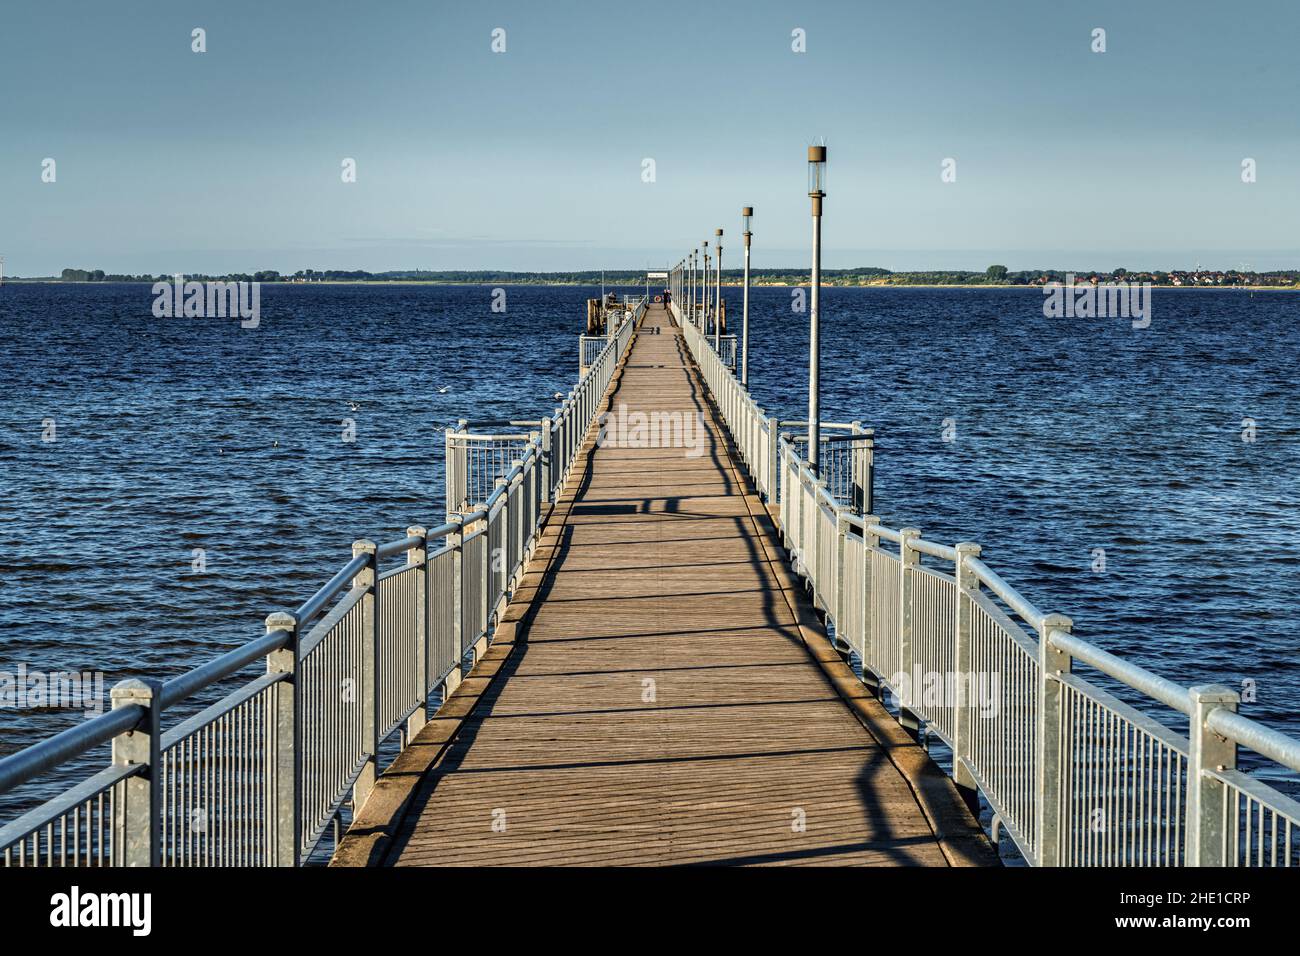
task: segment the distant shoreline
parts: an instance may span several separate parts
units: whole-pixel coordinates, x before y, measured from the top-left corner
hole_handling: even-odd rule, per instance
[[[597,283],[585,282],[528,280],[468,281],[406,279],[380,280],[343,279],[326,279],[307,282],[265,281],[261,285],[291,288],[312,288],[326,285],[339,286],[408,286],[553,287],[590,288]],[[822,289],[914,289],[937,290],[947,289],[1040,291],[1053,286],[985,282],[977,283],[892,283],[886,282],[847,284],[823,282]],[[1225,286],[1195,285],[1183,286],[1152,284],[1153,289],[1173,291],[1248,292],[1299,292],[1300,287],[1298,283],[1293,285],[1272,285],[1266,286],[1244,285]],[[0,285],[31,285],[50,284],[82,286],[141,285],[150,286],[159,280],[128,280],[98,281],[66,280],[58,278],[26,278],[6,277]],[[807,288],[808,283],[764,282],[751,284],[751,288]],[[606,288],[644,288],[644,283],[616,282],[606,282]],[[723,281],[723,288],[741,288],[740,282]],[[1083,288],[1090,284],[1076,282],[1074,288]],[[652,294],[658,294],[655,290],[662,287],[652,287]],[[205,281],[197,278],[186,281]],[[230,279],[213,281],[237,281]]]

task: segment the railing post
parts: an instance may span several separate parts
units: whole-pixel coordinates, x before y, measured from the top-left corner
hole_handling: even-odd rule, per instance
[[[971,756],[972,725],[976,712],[975,702],[969,697],[975,693],[976,676],[973,672],[972,628],[975,596],[980,589],[980,582],[967,563],[970,558],[978,557],[981,552],[980,546],[970,542],[960,542],[955,547],[957,555],[954,567],[956,594],[954,629],[954,666],[959,693],[955,702],[953,752],[953,773],[954,781],[964,799],[973,811],[978,805],[978,787],[966,761]],[[969,695],[962,697],[960,688],[969,688]]]
[[[496,614],[501,603],[506,600],[509,586],[511,541],[510,482],[504,478],[497,478],[495,488],[504,490],[501,500],[501,508],[498,516],[501,523],[499,539],[500,556],[493,556],[492,563],[500,562],[500,573],[501,593],[499,597],[494,595],[490,608],[492,614]]]
[[[774,416],[768,416],[767,421],[767,437],[768,443],[766,467],[768,471],[768,485],[767,494],[769,503],[779,504],[779,428],[778,419]]]
[[[490,629],[492,613],[495,607],[495,596],[492,592],[492,552],[491,544],[492,538],[490,530],[491,522],[491,510],[489,507],[483,526],[483,557],[478,570],[482,577],[482,634],[476,635],[474,647],[480,638],[485,638]],[[474,664],[478,663],[478,654],[476,649],[474,657]]]
[[[455,476],[456,468],[454,432],[454,428],[448,427],[445,431],[444,460],[445,508],[448,521],[455,510],[454,505],[456,477]]]
[[[112,762],[116,765],[144,765],[144,770],[122,782],[122,800],[114,804],[112,850],[117,866],[140,867],[160,866],[162,859],[161,833],[162,791],[160,750],[161,734],[161,682],[134,678],[121,681],[111,689],[112,709],[139,704],[146,709],[146,716],[138,728],[115,737],[112,742]]]
[[[852,499],[854,512],[861,514],[870,512],[873,508],[872,493],[873,472],[874,430],[863,428],[860,422],[856,421],[852,423],[853,434],[862,438],[851,443],[852,487]]]
[[[521,535],[520,566],[520,580],[522,580],[522,571],[530,556],[530,541],[539,522],[541,505],[540,486],[540,435],[534,432],[529,439],[534,451],[532,459],[522,472],[521,499],[524,512]]]
[[[847,658],[852,648],[852,643],[844,638],[843,634],[847,617],[846,610],[847,605],[844,570],[849,526],[847,515],[837,508],[836,515],[835,569],[834,577],[836,590],[834,616],[836,649]]]
[[[427,722],[427,709],[429,678],[428,653],[429,641],[429,622],[427,618],[428,571],[426,566],[428,549],[427,529],[421,526],[407,527],[406,536],[421,538],[420,543],[407,551],[407,566],[421,568],[422,573],[418,574],[416,621],[417,648],[415,665],[418,673],[418,706],[407,719],[406,738],[409,743]]]
[[[866,474],[866,484],[864,492],[865,509],[869,511],[874,510],[874,429],[867,429],[870,436],[865,440]]]
[[[509,567],[505,570],[509,586],[508,590],[512,593],[516,585],[516,572],[522,569],[524,549],[526,542],[526,532],[524,519],[526,512],[524,505],[525,486],[522,459],[516,459],[511,462],[511,470],[520,469],[517,507],[508,527],[512,537],[512,552],[509,557]],[[507,503],[512,490],[512,487],[507,490]]]
[[[826,571],[822,563],[822,552],[823,524],[820,519],[821,492],[827,488],[827,480],[823,477],[818,477],[812,489],[813,553],[813,598],[815,606],[818,589],[824,596],[827,589]],[[833,608],[825,605],[824,609],[827,614],[833,613]],[[823,605],[827,604],[823,597]]]
[[[548,492],[551,496],[558,495],[560,483],[564,480],[567,461],[563,456],[563,451],[565,447],[565,419],[563,407],[558,407],[554,409],[553,421],[556,434],[551,441],[548,465],[549,487]],[[557,453],[560,457],[557,461]]]
[[[807,557],[805,545],[805,499],[808,494],[806,476],[803,460],[798,459],[794,471],[794,477],[797,484],[796,492],[792,497],[792,509],[795,517],[791,522],[794,527],[795,551],[797,559],[795,568],[796,572],[807,576]]]
[[[1185,841],[1185,865],[1200,867],[1236,865],[1237,859],[1227,859],[1225,817],[1232,828],[1238,824],[1234,816],[1228,812],[1226,787],[1222,782],[1209,776],[1209,772],[1236,769],[1236,742],[1221,736],[1208,728],[1206,722],[1213,711],[1223,709],[1234,712],[1238,709],[1239,694],[1225,686],[1208,684],[1192,687],[1189,692],[1192,708],[1189,723],[1189,752]]]
[[[1064,806],[1064,768],[1061,758],[1063,684],[1058,678],[1071,672],[1070,655],[1052,645],[1049,636],[1052,631],[1070,632],[1073,624],[1069,618],[1058,614],[1049,614],[1039,624],[1038,697],[1036,740],[1035,833],[1039,866],[1059,866],[1063,834],[1062,825]]]
[[[457,440],[455,436],[465,434],[468,420],[460,419],[456,428],[447,428],[445,432],[445,476],[447,521],[452,520],[452,516],[463,508],[468,492],[468,443],[463,440]]]
[[[443,699],[445,700],[460,682],[464,653],[464,589],[465,583],[463,546],[464,530],[463,524],[458,522],[456,530],[446,535],[446,544],[451,550],[452,576],[452,629],[456,651],[456,660],[455,665],[448,674],[444,689]]]
[[[299,850],[301,846],[301,815],[299,795],[301,791],[301,747],[298,735],[301,696],[297,690],[297,665],[299,653],[299,637],[296,618],[288,612],[276,612],[267,616],[265,622],[266,632],[285,631],[291,633],[287,646],[269,654],[266,661],[267,674],[289,674],[275,685],[271,703],[272,714],[267,724],[267,762],[271,779],[268,796],[272,802],[269,814],[272,834],[268,845],[269,862],[278,867],[294,867],[299,865]]]
[[[862,485],[859,464],[859,450],[857,441],[852,441],[847,444],[849,451],[849,489],[850,507],[857,515],[865,512],[865,504],[862,493]],[[856,437],[864,433],[860,420],[855,420],[850,423],[850,433]]]
[[[798,547],[804,575],[811,579],[813,571],[809,561],[809,536],[807,527],[808,517],[808,502],[811,497],[815,499],[816,478],[809,472],[805,471],[806,461],[799,461],[799,472],[800,494],[797,501],[798,519]]]
[[[862,620],[861,651],[864,685],[879,697],[879,681],[873,669],[875,658],[874,611],[874,560],[873,551],[879,547],[879,536],[871,529],[879,524],[878,515],[863,515],[862,608]]]
[[[765,485],[766,473],[766,461],[760,455],[761,424],[765,417],[765,409],[752,402],[752,396],[745,395],[751,399],[751,411],[746,417],[747,422],[746,435],[746,463],[761,497],[767,495],[767,489]]]
[[[550,502],[552,497],[551,478],[552,421],[551,417],[543,417],[540,422],[540,437],[539,458],[541,490],[540,501],[544,504]]]
[[[569,426],[566,438],[566,461],[571,463],[575,458],[581,434],[578,424],[581,416],[581,412],[579,404],[580,396],[576,395],[575,391],[571,390],[568,395],[567,404],[569,415]]]
[[[570,413],[567,404],[563,404],[555,409],[556,439],[553,443],[553,458],[554,462],[553,473],[555,492],[558,496],[559,488],[567,474],[568,462],[567,445]]]
[[[366,637],[362,642],[361,679],[359,698],[362,705],[362,740],[367,756],[354,784],[353,795],[354,814],[362,808],[374,786],[377,776],[380,723],[378,719],[379,696],[378,689],[378,616],[376,605],[376,587],[377,569],[376,546],[373,541],[361,539],[352,543],[353,558],[363,554],[369,556],[368,564],[352,579],[352,588],[364,588],[366,592],[362,598],[362,629]]]
[[[779,438],[779,477],[780,487],[779,510],[782,520],[783,543],[792,557],[797,549],[795,507],[801,486],[798,482],[797,459],[788,442],[782,443]],[[792,478],[792,462],[796,463],[796,469]]]
[[[911,545],[912,540],[921,536],[921,530],[914,528],[902,528],[900,532],[899,641],[899,671],[904,675],[903,686],[910,686],[912,697],[918,696],[923,687],[923,683],[914,672],[913,635],[913,577],[912,570],[919,562],[919,553]],[[900,700],[899,723],[914,736],[919,735],[921,720],[907,705],[912,702]]]

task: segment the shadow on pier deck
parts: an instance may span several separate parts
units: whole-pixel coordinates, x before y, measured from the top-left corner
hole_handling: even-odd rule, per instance
[[[679,332],[662,306],[652,306],[607,397],[612,411],[681,413],[705,429],[699,448],[596,446],[592,433],[491,648],[473,672],[381,780],[335,855],[334,865],[790,864],[993,865],[996,856],[950,782],[866,691],[834,650],[782,558],[771,521],[737,465]]]

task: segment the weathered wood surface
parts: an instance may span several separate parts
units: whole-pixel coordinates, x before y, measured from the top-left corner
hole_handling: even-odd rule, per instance
[[[569,483],[519,597],[532,600],[530,620],[433,766],[419,778],[382,861],[398,865],[850,864],[947,865],[954,856],[935,833],[961,814],[944,807],[950,822],[936,827],[891,752],[900,738],[868,733],[809,650],[807,609],[793,607],[791,581],[779,562],[766,518],[732,461],[682,340],[662,306],[650,309],[612,397],[613,411],[668,411],[703,417],[703,454],[693,458],[684,448],[595,447],[586,471]],[[956,825],[974,831],[968,815]]]

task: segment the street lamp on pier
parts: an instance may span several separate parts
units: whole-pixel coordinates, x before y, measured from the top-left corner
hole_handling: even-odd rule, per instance
[[[685,298],[683,304],[688,309],[686,321],[693,321],[694,301],[694,253],[692,249],[684,260],[686,270],[685,275],[686,287],[684,291]]]
[[[693,326],[698,326],[700,303],[698,291],[699,260],[698,255],[698,248],[692,250],[691,255],[692,268],[691,285],[691,292],[692,310],[690,319]]]
[[[821,255],[821,224],[823,201],[825,196],[827,149],[825,145],[813,145],[808,148],[808,192],[811,202],[813,225],[811,281],[810,298],[810,329],[808,450],[808,462],[813,473],[818,474],[820,443],[819,399],[820,373],[819,302]]]
[[[703,314],[701,332],[706,335],[708,334],[709,322],[712,308],[715,307],[711,300],[709,284],[709,264],[710,260],[708,239],[702,242],[703,268],[701,278],[701,283],[703,303]]]
[[[721,270],[723,229],[719,228],[715,230],[716,262],[716,286],[714,330],[715,334],[715,352],[721,359],[720,344],[722,311],[721,302]]]
[[[744,226],[743,238],[744,250],[743,310],[742,323],[741,365],[741,383],[744,388],[748,386],[749,317],[750,259],[752,207],[745,206],[742,210],[742,215]]]

